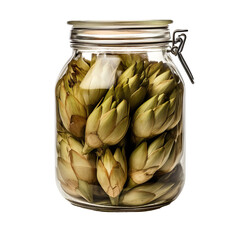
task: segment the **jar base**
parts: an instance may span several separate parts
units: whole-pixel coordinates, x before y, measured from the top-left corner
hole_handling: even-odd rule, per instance
[[[79,207],[96,211],[107,212],[140,212],[153,210],[158,209],[165,206],[169,205],[172,201],[158,204],[151,204],[140,206],[109,206],[90,204],[86,204],[78,202],[77,202],[67,199],[72,205]]]

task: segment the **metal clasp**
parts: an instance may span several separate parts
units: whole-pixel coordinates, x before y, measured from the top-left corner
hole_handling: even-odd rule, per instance
[[[178,56],[178,57],[184,68],[192,84],[194,84],[194,78],[185,60],[182,55],[182,53],[186,40],[187,36],[182,32],[186,32],[189,30],[175,30],[173,33],[172,47],[170,51],[173,55]],[[178,33],[182,33],[181,34],[176,37],[177,32]]]

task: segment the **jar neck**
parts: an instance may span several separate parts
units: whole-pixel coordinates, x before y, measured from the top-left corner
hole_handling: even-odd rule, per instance
[[[135,53],[146,52],[160,52],[165,53],[169,52],[171,47],[170,47],[169,43],[162,43],[160,44],[147,44],[127,45],[109,45],[111,46],[105,45],[95,45],[83,44],[79,44],[71,45],[71,48],[72,46],[74,52],[88,52],[92,53],[93,52],[97,54],[98,53],[114,53],[119,54],[127,52]]]
[[[136,50],[142,51],[143,48],[151,49],[162,48],[167,48],[170,41],[170,32],[168,27],[151,28],[145,29],[144,28],[140,29],[80,29],[73,26],[71,33],[71,47],[75,49],[86,49],[101,48],[102,50],[111,49],[111,50],[116,49],[119,51],[119,49],[124,49],[122,50],[133,48]]]

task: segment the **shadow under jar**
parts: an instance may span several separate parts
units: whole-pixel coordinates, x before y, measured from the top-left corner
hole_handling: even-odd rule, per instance
[[[168,20],[152,21],[120,22],[94,22],[72,21],[67,23],[72,24],[71,41],[73,55],[63,69],[56,85],[57,157],[56,164],[57,182],[60,190],[64,197],[75,205],[95,210],[106,211],[144,211],[158,208],[170,203],[179,195],[184,183],[184,87],[182,79],[170,56],[169,50],[170,34],[168,26],[172,21]]]

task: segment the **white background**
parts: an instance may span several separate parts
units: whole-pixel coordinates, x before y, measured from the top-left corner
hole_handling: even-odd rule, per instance
[[[240,134],[240,84],[239,71],[240,67],[239,30],[240,14],[237,0],[220,1],[152,0],[126,0],[113,1],[102,0],[32,1],[28,0],[14,1],[0,2],[0,124],[1,128],[0,135],[0,239],[92,239],[162,239],[166,240],[205,239],[240,239],[240,142],[239,138]],[[71,49],[69,45],[70,26],[66,25],[66,20],[89,20],[97,20],[174,19],[171,29],[184,28],[189,29],[187,42],[183,53],[195,77],[196,85],[191,85],[183,69],[179,67],[185,80],[187,92],[186,100],[187,116],[187,177],[184,189],[178,199],[170,205],[158,210],[140,213],[102,213],[74,207],[61,196],[55,184],[54,167],[55,158],[54,87],[58,75],[62,67],[71,54]],[[178,58],[173,58],[178,65]]]

